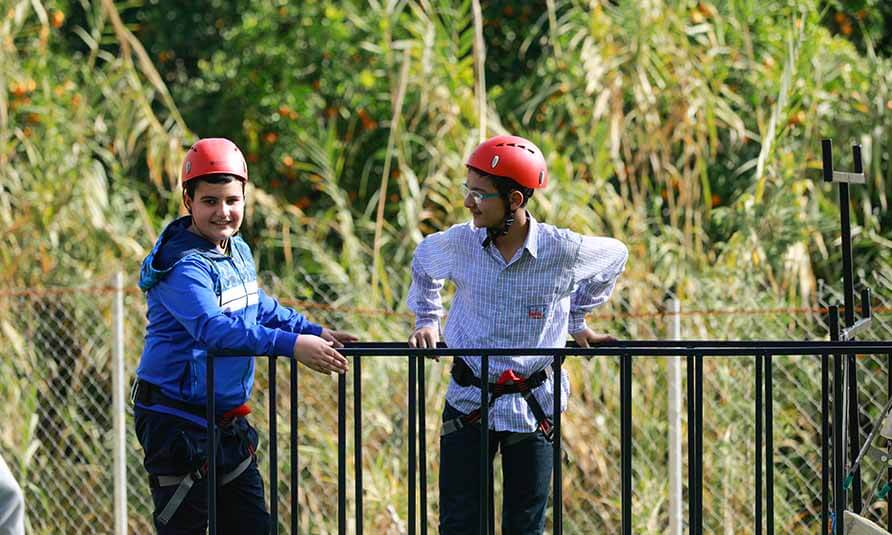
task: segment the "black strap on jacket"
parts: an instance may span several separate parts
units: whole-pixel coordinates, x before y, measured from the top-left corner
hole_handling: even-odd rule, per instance
[[[532,391],[544,384],[547,379],[546,369],[542,369],[525,378],[518,381],[489,383],[490,397],[487,408],[491,407],[495,400],[503,395],[520,393],[533,413],[539,427],[548,442],[553,442],[553,427],[551,419],[546,415],[541,405],[535,397]],[[481,388],[481,379],[475,375],[463,358],[455,357],[451,373],[453,380],[460,386],[467,387],[472,386]],[[480,420],[480,409],[476,409],[466,415],[446,421],[442,426],[441,436],[457,431],[467,425],[475,423]]]
[[[131,402],[135,403],[139,403],[145,406],[156,405],[161,405],[182,411],[197,417],[204,419],[207,413],[205,407],[199,405],[191,404],[169,397],[164,394],[159,386],[136,377],[131,389]]]

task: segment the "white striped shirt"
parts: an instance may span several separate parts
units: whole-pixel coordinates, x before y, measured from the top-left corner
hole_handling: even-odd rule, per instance
[[[507,263],[495,246],[482,247],[487,231],[468,222],[428,236],[417,247],[412,266],[412,281],[407,304],[416,315],[416,328],[439,326],[444,310],[440,293],[446,280],[453,281],[456,290],[442,339],[452,348],[486,348],[563,347],[569,334],[585,329],[585,314],[607,301],[626,263],[628,252],[624,244],[612,238],[583,236],[569,230],[538,222],[528,215],[530,225],[526,242]],[[549,379],[533,392],[546,414],[552,414],[553,378],[550,372],[552,356],[491,356],[489,360],[489,382],[496,382],[505,370],[511,369],[526,378],[540,369],[549,368]],[[514,394],[498,397],[490,410],[489,422],[492,429],[498,431],[532,432],[538,427],[536,420],[522,396]],[[446,396],[447,403],[467,414],[480,406],[480,390],[475,387],[461,387],[451,380]],[[480,357],[463,357],[477,377],[481,375]],[[569,381],[565,370],[562,376],[562,412],[569,396]]]

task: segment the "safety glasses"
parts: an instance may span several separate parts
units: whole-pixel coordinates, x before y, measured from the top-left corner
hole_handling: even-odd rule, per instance
[[[470,195],[478,206],[483,200],[498,197],[500,193],[484,193],[476,190],[470,189],[466,183],[461,185],[463,195],[465,198]]]

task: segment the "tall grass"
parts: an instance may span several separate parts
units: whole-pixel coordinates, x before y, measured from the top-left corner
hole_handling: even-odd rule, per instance
[[[815,0],[755,4],[747,2],[548,0],[511,46],[493,47],[504,28],[486,2],[393,1],[341,2],[339,12],[355,31],[338,36],[370,54],[368,69],[355,73],[342,66],[350,98],[369,104],[385,102],[391,113],[376,122],[336,113],[306,122],[293,138],[294,174],[322,198],[310,207],[293,203],[262,181],[251,181],[246,229],[261,268],[278,276],[277,295],[394,313],[384,321],[361,314],[328,318],[368,339],[404,340],[412,326],[404,305],[411,254],[423,236],[466,218],[457,185],[464,180],[464,158],[481,138],[506,131],[528,136],[547,153],[552,186],[534,197],[529,210],[540,219],[584,233],[613,235],[629,244],[633,256],[619,288],[623,308],[657,311],[669,287],[682,299],[720,309],[742,303],[771,307],[816,303],[820,278],[838,280],[835,192],[817,180],[819,139],[832,136],[840,148],[855,140],[863,143],[870,186],[855,191],[856,251],[871,267],[888,263],[888,173],[892,70],[887,59],[859,56],[852,45],[822,28],[820,3]],[[62,12],[38,1],[3,4],[0,38],[0,220],[0,274],[5,285],[19,287],[97,282],[120,267],[133,273],[164,222],[179,213],[178,168],[183,149],[193,137],[150,58],[117,14],[131,4],[83,0],[84,24],[69,28]],[[578,531],[616,526],[616,446],[609,439],[616,417],[615,367],[606,360],[572,368],[577,401],[568,417],[569,473],[586,484],[565,496]],[[397,387],[366,390],[368,457],[368,500],[376,532],[397,531],[407,490],[400,470],[406,447],[397,430],[404,422],[401,368],[397,364],[365,368],[368,383]],[[719,393],[707,403],[726,422],[707,433],[714,445],[709,499],[715,531],[744,517],[751,500],[728,474],[751,459],[735,445],[748,428],[730,425],[747,414],[749,367],[712,368]],[[40,462],[47,446],[37,438],[38,387],[28,381],[28,367],[41,360],[31,349],[34,329],[0,317],[6,359],[0,359],[0,392],[19,409],[1,435],[4,452],[24,451],[19,470]],[[333,436],[321,433],[302,442],[304,524],[322,532],[332,528]],[[658,465],[637,468],[636,531],[649,532],[664,524],[666,488]],[[803,329],[794,316],[773,327],[703,317],[692,320],[690,335],[739,338],[799,336]],[[303,373],[304,421],[315,429],[332,430],[331,383]],[[650,362],[634,396],[654,408],[665,385],[660,364]],[[626,337],[662,336],[661,329],[648,323],[599,320],[593,326]],[[653,442],[662,432],[662,408],[636,415],[636,432]],[[431,367],[431,415],[440,408],[445,369]],[[789,411],[778,428],[804,442],[800,411]],[[487,81],[485,65],[512,60],[517,72]],[[89,441],[80,445],[97,466],[104,462],[101,447]],[[34,488],[35,501],[51,512],[50,493]],[[77,34],[83,52],[73,55],[65,34]],[[256,143],[257,126],[246,118],[243,135]],[[367,96],[357,80],[366,71],[374,73]],[[128,350],[138,355],[138,321]],[[251,36],[235,27],[232,43]],[[838,167],[848,166],[844,150],[837,150]],[[645,453],[663,459],[658,445]]]

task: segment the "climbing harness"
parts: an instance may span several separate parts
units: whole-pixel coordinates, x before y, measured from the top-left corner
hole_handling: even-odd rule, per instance
[[[525,378],[518,375],[512,370],[505,370],[496,383],[490,383],[489,387],[490,393],[487,409],[501,396],[518,393],[522,395],[537,421],[538,427],[548,442],[552,442],[554,433],[552,422],[545,413],[541,405],[533,394],[533,390],[544,384],[548,377],[546,370],[542,369]],[[456,357],[451,372],[453,380],[460,386],[466,387],[471,386],[481,388],[481,382],[462,358]],[[475,409],[468,414],[445,421],[441,430],[441,437],[457,431],[468,425],[477,423],[480,419],[480,409]]]

